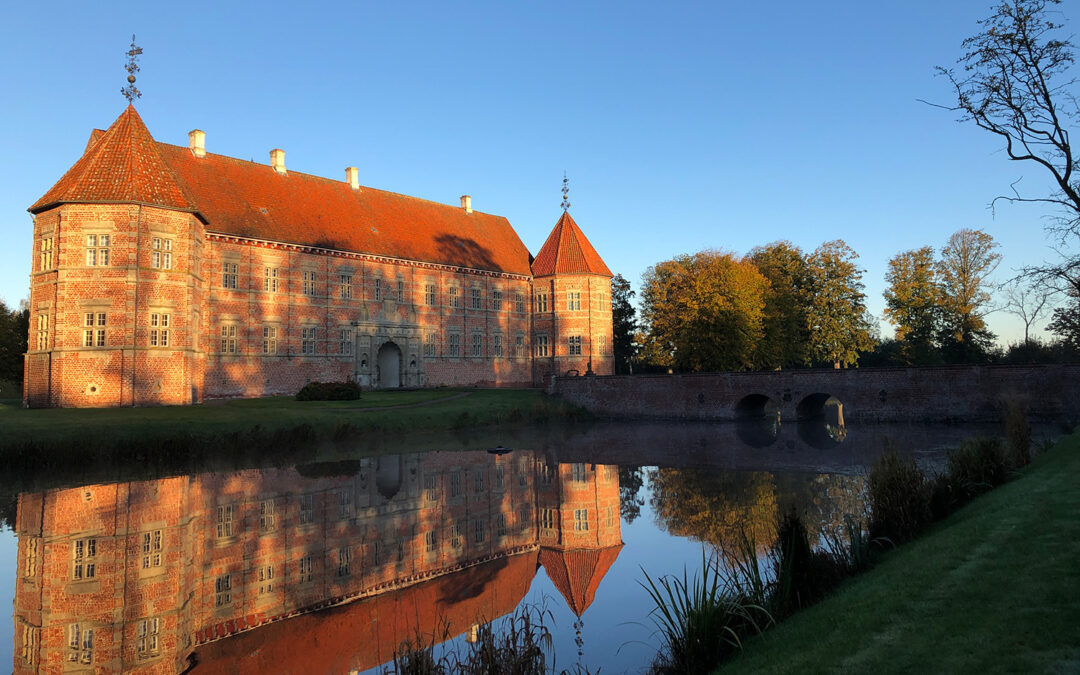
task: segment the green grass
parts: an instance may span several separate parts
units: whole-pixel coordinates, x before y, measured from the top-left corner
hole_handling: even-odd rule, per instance
[[[1019,478],[984,495],[929,530],[927,534],[887,555],[879,566],[847,583],[834,595],[745,644],[745,651],[722,669],[724,673],[905,672],[1080,672],[1080,433],[1074,434],[1037,459]]]
[[[215,401],[195,406],[90,409],[22,409],[19,399],[0,400],[0,456],[5,449],[32,441],[44,445],[91,439],[99,443],[129,440],[168,439],[184,434],[209,435],[249,430],[257,425],[266,432],[310,424],[318,437],[330,437],[345,427],[351,433],[370,431],[431,431],[466,428],[506,422],[531,422],[580,416],[580,411],[537,390],[431,389],[399,392],[365,392],[360,401],[298,402],[289,397]]]

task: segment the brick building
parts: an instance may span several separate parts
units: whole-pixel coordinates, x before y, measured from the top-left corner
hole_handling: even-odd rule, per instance
[[[366,387],[461,385],[528,386],[543,383],[550,373],[612,373],[610,271],[566,210],[534,260],[506,218],[475,211],[466,195],[458,208],[358,185],[358,169],[349,166],[343,182],[286,170],[284,150],[270,151],[270,166],[206,152],[206,133],[192,130],[187,148],[155,141],[131,105],[106,131],[94,130],[81,158],[29,211],[34,215],[31,320],[23,398],[28,406],[108,406],[194,403],[209,397],[292,394],[309,381],[353,379]]]
[[[194,672],[356,672],[387,662],[402,642],[420,635],[448,639],[511,612],[525,596],[541,565],[575,613],[581,616],[622,547],[617,467],[588,464],[552,464],[537,452],[517,451],[500,457],[481,452],[389,456],[361,460],[344,475],[322,475],[302,467],[205,474],[20,494],[17,509],[18,560],[14,607],[14,672],[184,672],[192,654],[199,665]]]

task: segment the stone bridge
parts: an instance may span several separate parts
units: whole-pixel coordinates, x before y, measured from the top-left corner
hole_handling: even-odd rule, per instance
[[[700,374],[554,377],[547,390],[604,418],[728,420],[779,415],[785,422],[816,417],[829,410],[831,422],[990,422],[1000,420],[1007,404],[1012,401],[1026,408],[1033,419],[1075,419],[1080,416],[1080,363],[1018,366],[957,366],[889,368],[824,369]]]

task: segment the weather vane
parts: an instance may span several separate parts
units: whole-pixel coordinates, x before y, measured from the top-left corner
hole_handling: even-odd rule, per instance
[[[568,185],[568,179],[564,170],[563,186],[562,189],[563,199],[561,205],[564,211],[568,211],[571,204],[568,199],[568,194],[569,190]]]
[[[135,85],[136,78],[135,73],[139,72],[140,68],[137,64],[137,59],[143,52],[142,48],[135,45],[135,36],[133,33],[130,49],[127,51],[128,61],[125,68],[128,73],[127,79],[128,85],[121,89],[121,93],[126,97],[130,105],[136,99],[141,97],[141,93]]]

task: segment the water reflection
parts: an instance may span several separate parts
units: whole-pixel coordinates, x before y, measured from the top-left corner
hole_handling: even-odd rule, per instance
[[[502,455],[479,452],[394,455],[343,464],[217,473],[20,494],[17,508],[18,576],[15,600],[15,672],[55,671],[86,666],[109,671],[180,672],[194,665],[194,672],[346,672],[372,668],[390,659],[399,643],[418,636],[453,637],[510,612],[522,600],[540,566],[578,617],[589,607],[599,584],[622,549],[618,469],[612,465],[549,462],[539,453],[517,451]]]

